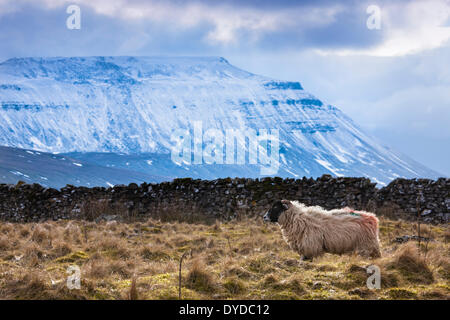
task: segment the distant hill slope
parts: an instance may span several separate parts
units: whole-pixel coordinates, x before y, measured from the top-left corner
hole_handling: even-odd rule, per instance
[[[69,184],[80,186],[103,186],[107,187],[116,184],[148,182],[160,182],[168,179],[166,178],[135,172],[130,170],[109,168],[74,159],[63,155],[58,155],[22,149],[0,146],[0,183],[16,183],[21,180],[28,183],[33,183],[35,182],[47,187],[59,188]]]

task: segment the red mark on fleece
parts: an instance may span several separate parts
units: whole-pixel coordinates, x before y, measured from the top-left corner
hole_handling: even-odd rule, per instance
[[[376,216],[366,214],[362,211],[360,211],[354,210],[348,207],[345,207],[344,210],[350,214],[353,215],[362,217],[361,218],[361,220],[357,221],[363,226],[365,226],[369,228],[374,232],[378,232],[378,220]]]
[[[371,215],[361,214],[362,217],[364,222],[369,225],[374,229],[372,230],[377,230],[378,228],[378,220],[375,216]]]

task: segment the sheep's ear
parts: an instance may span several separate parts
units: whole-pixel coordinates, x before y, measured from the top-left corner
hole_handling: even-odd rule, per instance
[[[291,204],[287,201],[282,201],[282,205],[285,210],[289,209],[289,204]]]

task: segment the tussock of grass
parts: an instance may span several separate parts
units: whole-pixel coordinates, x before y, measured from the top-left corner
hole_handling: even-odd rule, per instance
[[[5,251],[9,249],[11,245],[10,241],[7,237],[7,236],[2,235],[1,237],[0,235],[0,250],[1,250]]]
[[[391,298],[396,299],[414,299],[417,297],[417,293],[414,291],[409,289],[403,288],[392,288],[387,291],[387,295]]]
[[[301,278],[297,276],[290,278],[279,280],[275,275],[269,274],[271,275],[266,276],[261,283],[260,288],[269,288],[279,292],[283,292],[288,291],[300,295],[306,292],[303,282]]]
[[[444,240],[445,242],[449,242],[450,240],[450,228],[447,227],[444,234]]]
[[[0,290],[1,293],[6,295],[13,296],[17,299],[45,299],[49,298],[47,291],[48,287],[46,281],[46,276],[38,271],[33,271],[33,272],[20,275],[16,278],[8,277],[4,283],[3,287]]]
[[[236,277],[232,277],[225,280],[223,283],[224,288],[233,296],[239,295],[245,292],[246,290],[246,286],[245,282]]]
[[[272,263],[269,263],[275,261],[270,255],[266,255],[268,256],[257,256],[254,258],[249,259],[248,264],[248,270],[255,273],[262,274],[266,274],[274,271],[275,270]]]
[[[196,259],[191,266],[186,278],[186,286],[191,289],[202,292],[213,292],[216,288],[216,284],[214,279],[211,273],[206,268],[204,262],[199,259]]]
[[[423,256],[420,256],[418,248],[414,243],[408,243],[398,249],[394,256],[392,261],[386,265],[388,269],[396,269],[406,277],[410,282],[414,282],[426,284],[431,284],[434,280],[433,274],[430,269],[428,264]]]
[[[183,261],[181,290],[183,299],[450,299],[448,280],[450,276],[449,232],[448,226],[422,225],[421,231],[428,237],[434,238],[433,242],[421,244],[420,255],[416,241],[400,244],[394,241],[395,237],[405,235],[415,235],[416,224],[399,220],[380,219],[380,238],[382,242],[382,258],[370,260],[355,256],[325,255],[311,262],[300,262],[298,254],[290,250],[282,238],[278,226],[264,223],[260,219],[244,218],[238,221],[224,222],[216,221],[209,224],[154,220],[122,222],[65,221],[17,224],[0,222],[0,299],[178,299],[178,279],[179,257],[186,252],[190,252]],[[81,270],[81,290],[69,290],[66,285],[67,267],[77,264]],[[368,289],[366,283],[368,276],[367,267],[373,264],[379,266],[381,273],[381,290]]]
[[[421,293],[421,297],[422,299],[439,300],[450,300],[450,293],[446,290],[442,288],[433,288],[435,289],[427,290]]]
[[[158,245],[154,246],[146,245],[139,252],[142,258],[146,260],[155,261],[159,261],[168,260],[172,258],[165,252],[166,248],[164,246]]]
[[[53,243],[53,250],[52,250],[55,256],[56,257],[60,257],[65,256],[71,253],[73,250],[72,246],[70,244],[63,240],[58,240],[54,242]]]
[[[252,273],[248,271],[244,268],[241,266],[234,265],[229,267],[228,267],[225,272],[227,276],[236,276],[241,279],[248,279],[252,277]]]
[[[32,233],[31,240],[37,243],[43,243],[44,241],[49,239],[50,235],[48,231],[48,230],[41,226],[37,225],[36,226]]]

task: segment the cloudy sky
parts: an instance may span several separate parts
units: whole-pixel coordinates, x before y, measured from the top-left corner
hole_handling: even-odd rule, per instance
[[[193,55],[222,56],[238,67],[252,72],[285,80],[299,80],[305,89],[328,103],[338,106],[366,130],[388,145],[441,173],[450,177],[450,0],[398,1],[338,1],[316,0],[300,1],[276,0],[214,0],[192,1],[170,0],[71,0],[0,0],[0,61],[15,57],[44,56],[136,55]],[[67,6],[77,4],[81,11],[81,27],[78,31],[66,28]],[[379,7],[380,28],[368,28],[368,24],[375,25]]]

